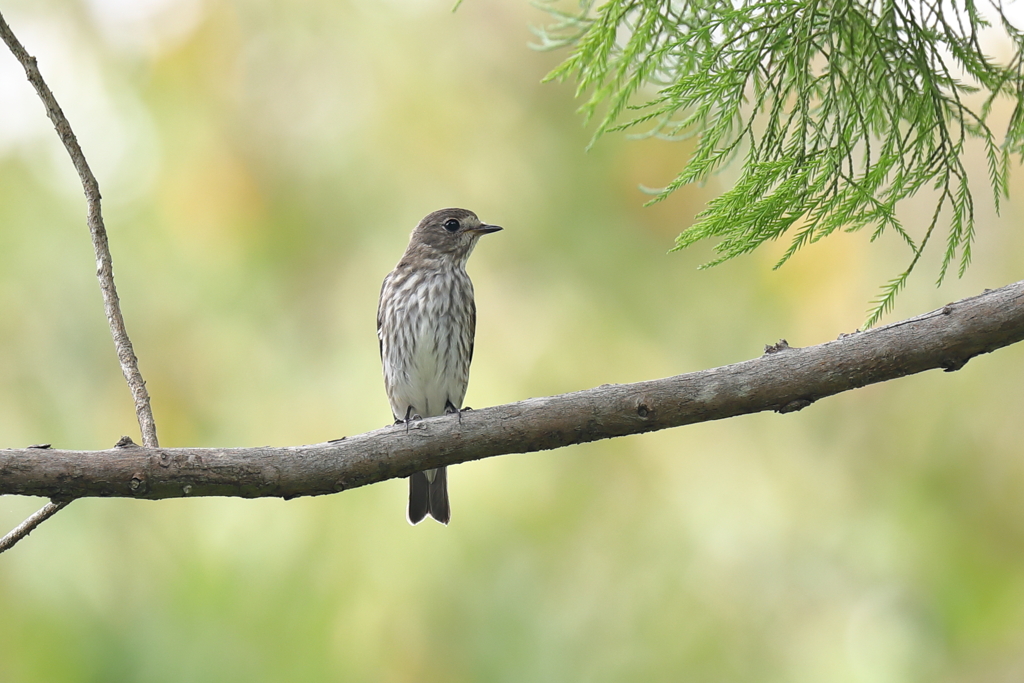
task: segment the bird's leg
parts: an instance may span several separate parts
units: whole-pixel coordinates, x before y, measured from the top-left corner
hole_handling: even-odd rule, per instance
[[[404,424],[408,422],[412,409],[412,405],[407,408],[407,412],[405,418],[396,418],[393,424],[396,425]]]
[[[409,405],[404,418],[399,418],[395,420],[394,424],[397,425],[405,423],[406,431],[408,433],[411,421],[422,419],[420,415],[413,413],[413,406]]]
[[[461,427],[461,410],[453,405],[450,400],[447,400],[445,407],[445,414],[449,415],[453,413],[457,414],[459,423]]]

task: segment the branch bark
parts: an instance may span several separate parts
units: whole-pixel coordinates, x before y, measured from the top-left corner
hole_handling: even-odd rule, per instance
[[[451,416],[429,418],[406,427],[392,426],[329,443],[283,448],[142,448],[131,444],[102,451],[0,450],[0,494],[40,495],[62,500],[88,496],[112,496],[156,499],[189,496],[291,497],[332,493],[411,474],[415,471],[510,453],[529,452],[769,410],[784,413],[799,410],[824,397],[931,369],[958,370],[972,357],[1024,340],[1024,285],[1022,281],[907,320],[863,332],[857,332],[820,345],[793,349],[784,342],[766,348],[762,357],[718,368],[627,385],[606,385],[584,391],[524,401]]]

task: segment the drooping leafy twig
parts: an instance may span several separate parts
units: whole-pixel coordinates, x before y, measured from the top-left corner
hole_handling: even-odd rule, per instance
[[[838,230],[855,231],[872,225],[872,241],[891,229],[913,250],[909,268],[885,287],[868,318],[872,325],[886,312],[918,262],[928,238],[917,244],[896,215],[899,203],[925,189],[935,193],[935,215],[927,230],[930,237],[941,217],[949,226],[938,282],[942,282],[953,263],[961,276],[970,262],[974,230],[974,206],[964,154],[973,139],[985,150],[996,207],[1006,192],[1010,157],[1024,150],[1024,36],[995,1],[992,9],[1013,49],[1009,62],[1000,65],[982,49],[979,34],[990,25],[974,0],[955,3],[901,0],[752,0],[738,4],[724,0],[611,0],[599,6],[592,0],[583,0],[578,11],[564,12],[550,2],[537,3],[555,16],[555,23],[538,31],[543,48],[571,46],[572,53],[547,79],[575,79],[585,117],[599,116],[594,139],[609,131],[646,126],[649,133],[670,139],[697,137],[688,165],[651,201],[660,201],[685,184],[705,181],[733,157],[743,154],[745,164],[734,186],[715,199],[677,239],[676,250],[705,239],[717,239],[715,265],[794,231],[778,268],[800,248]],[[994,102],[1002,96],[1014,104],[1001,140],[988,124]]]

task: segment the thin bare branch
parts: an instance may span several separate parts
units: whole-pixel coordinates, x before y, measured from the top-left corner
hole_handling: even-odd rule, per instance
[[[101,198],[98,183],[90,168],[68,121],[37,67],[36,59],[27,53],[0,13],[0,37],[22,65],[30,82],[45,106],[46,112],[71,158],[81,180],[88,205],[87,221],[92,238],[97,264],[97,274],[103,298],[105,311],[123,374],[133,395],[143,443],[153,449],[159,446],[148,393],[120,310],[119,300],[114,281],[111,257],[101,209]]]
[[[792,348],[783,342],[767,348],[761,357],[718,368],[627,385],[613,385],[461,413],[461,420],[449,415],[415,422],[407,433],[405,426],[389,427],[324,444],[282,448],[142,448],[128,442],[105,451],[0,450],[0,494],[40,495],[59,500],[88,496],[111,496],[156,499],[190,496],[291,497],[328,494],[410,474],[416,471],[504,454],[536,451],[764,411],[794,412],[830,395],[932,369],[958,370],[972,357],[1024,340],[1024,285],[1023,281],[903,321],[806,348]]]
[[[89,166],[70,124],[38,69],[36,59],[26,51],[0,12],[0,37],[24,68],[27,77],[43,103],[47,114],[70,156],[82,183],[87,203],[87,221],[92,239],[97,265],[97,274],[104,303],[104,308],[123,374],[132,393],[143,442],[148,447],[155,448],[159,446],[150,400],[120,309],[118,295],[114,281],[110,251],[101,209],[101,196],[98,183]],[[26,536],[36,527],[68,504],[68,501],[48,504],[0,540],[0,553],[9,548]]]
[[[29,535],[38,525],[55,514],[69,504],[70,501],[58,502],[51,501],[38,511],[32,515],[5,536],[0,539],[0,554],[12,547],[18,542]]]

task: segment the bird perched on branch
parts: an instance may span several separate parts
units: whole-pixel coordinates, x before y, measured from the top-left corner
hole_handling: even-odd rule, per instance
[[[499,226],[483,224],[472,211],[450,207],[428,214],[414,229],[403,257],[383,281],[378,307],[377,326],[386,392],[397,424],[421,418],[460,412],[467,387],[474,342],[476,313],[472,283],[464,267],[480,236],[501,230]],[[416,525],[428,514],[440,523],[449,524],[450,514],[445,467],[414,473],[409,479],[408,521]]]

